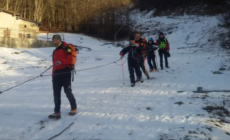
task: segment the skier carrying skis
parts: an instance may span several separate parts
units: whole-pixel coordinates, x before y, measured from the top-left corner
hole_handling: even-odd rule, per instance
[[[148,63],[150,68],[150,72],[154,72],[152,71],[158,72],[157,66],[156,63],[156,56],[155,52],[158,48],[155,46],[156,44],[152,38],[149,38],[148,41]]]
[[[170,48],[170,46],[168,40],[167,40],[162,32],[160,32],[159,37],[159,38],[156,43],[156,44],[159,48],[160,63],[161,69],[162,71],[163,69],[163,57],[164,55],[165,63],[166,68],[170,68],[168,64],[168,59]]]
[[[151,79],[150,78],[148,74],[147,70],[145,66],[145,58],[148,54],[148,47],[146,39],[142,39],[141,36],[141,34],[140,33],[136,33],[135,36],[135,41],[138,45],[138,49],[139,47],[142,51],[142,55],[139,57],[141,57],[140,66],[143,72],[147,78],[147,79]]]
[[[52,75],[53,86],[54,104],[55,104],[54,113],[48,116],[52,119],[57,119],[61,118],[61,114],[60,110],[61,106],[61,90],[63,86],[64,88],[64,90],[69,101],[71,106],[71,110],[69,113],[70,116],[72,116],[76,114],[77,110],[77,106],[76,101],[72,92],[71,83],[71,71],[72,71],[71,67],[73,59],[74,59],[72,53],[73,53],[71,49],[67,44],[66,42],[62,42],[61,40],[61,36],[59,35],[54,35],[53,38],[53,44],[54,44],[56,48],[53,52],[53,77]]]
[[[130,75],[131,87],[134,87],[135,86],[135,82],[142,82],[143,82],[141,78],[142,78],[142,74],[141,74],[139,62],[140,60],[139,56],[143,54],[141,52],[142,50],[138,48],[138,44],[135,44],[135,40],[133,36],[131,36],[130,39],[130,45],[127,47],[121,50],[120,54],[122,58],[126,53],[130,53],[128,55],[128,67]],[[135,81],[135,77],[134,72],[135,71],[137,76],[137,80]]]

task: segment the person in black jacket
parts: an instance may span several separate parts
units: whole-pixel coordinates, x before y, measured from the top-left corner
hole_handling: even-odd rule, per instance
[[[156,63],[156,56],[155,52],[157,49],[156,45],[155,47],[156,44],[152,38],[149,38],[148,41],[148,63],[150,68],[150,72],[154,72],[152,71],[158,72],[158,69]]]
[[[122,50],[120,53],[121,57],[123,57],[127,52],[128,54],[128,67],[130,75],[131,87],[134,87],[136,82],[143,82],[141,78],[142,78],[142,74],[140,70],[140,55],[142,55],[141,50],[140,48],[139,50],[137,43],[136,45],[135,40],[133,36],[131,36],[130,39],[130,45]],[[134,71],[135,71],[137,76],[137,80],[135,82],[135,76]]]

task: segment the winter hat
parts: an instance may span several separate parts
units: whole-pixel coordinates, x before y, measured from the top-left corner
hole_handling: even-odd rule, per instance
[[[132,37],[131,35],[129,40],[132,41],[130,40],[135,40],[134,36],[132,34]]]
[[[53,36],[52,40],[56,39],[61,41],[61,36],[57,34],[58,35],[53,35]]]
[[[164,35],[163,32],[160,32],[159,35],[160,37],[160,35]]]

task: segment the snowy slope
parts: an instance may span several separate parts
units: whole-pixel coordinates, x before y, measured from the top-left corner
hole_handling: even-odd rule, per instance
[[[73,122],[72,126],[56,139],[96,140],[121,139],[140,139],[145,140],[160,139],[164,140],[171,139],[229,139],[230,127],[229,128],[230,116],[226,110],[217,110],[209,113],[202,108],[209,106],[218,106],[229,110],[230,106],[229,97],[229,93],[219,92],[213,92],[206,94],[198,94],[193,92],[198,86],[202,86],[207,90],[229,90],[229,81],[230,73],[228,70],[219,75],[215,75],[212,73],[222,67],[229,69],[229,55],[220,47],[218,39],[219,34],[225,32],[224,29],[218,27],[218,22],[217,17],[198,17],[187,16],[174,18],[170,17],[163,17],[151,18],[149,14],[139,13],[132,17],[136,21],[135,28],[142,28],[139,30],[146,32],[145,37],[152,37],[156,40],[159,29],[164,31],[171,45],[170,69],[150,74],[155,80],[146,81],[133,88],[130,87],[127,63],[124,64],[125,74],[125,85],[123,85],[122,72],[121,67],[115,64],[100,68],[86,71],[77,72],[73,86],[73,91],[78,104],[78,115],[74,117],[67,116],[70,107],[64,93],[62,93],[62,119],[58,121],[51,121],[46,118],[53,110],[53,101],[51,77],[46,77],[40,78],[17,88],[11,90],[0,95],[0,139],[48,139],[62,131]],[[52,55],[53,48],[31,49],[20,49],[0,48],[0,91],[5,89],[39,74],[51,65]],[[90,48],[93,50],[82,49],[78,55],[77,69],[83,69],[101,65],[113,62],[119,59],[119,52],[122,48],[117,48],[112,45],[105,45],[106,41],[96,39],[79,34],[65,34],[65,41],[81,46]],[[47,34],[40,34],[40,38],[45,39]],[[47,74],[51,73],[50,69]]]

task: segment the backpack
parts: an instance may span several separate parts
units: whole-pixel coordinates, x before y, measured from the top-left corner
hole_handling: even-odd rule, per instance
[[[77,59],[77,51],[78,51],[73,44],[68,44],[65,46],[68,46],[71,50],[72,56],[73,58],[71,64],[71,69],[75,69],[75,67]]]

